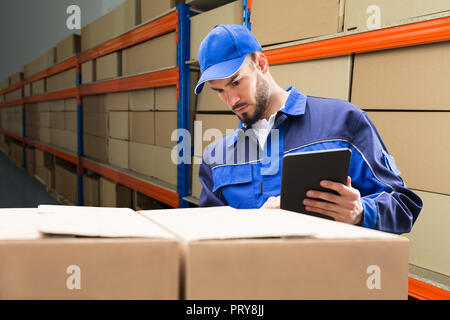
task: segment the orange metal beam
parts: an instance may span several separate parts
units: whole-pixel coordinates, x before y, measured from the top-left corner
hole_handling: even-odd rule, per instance
[[[72,163],[76,165],[78,164],[78,158],[77,156],[61,150],[59,150],[55,148],[30,139],[29,138],[25,138],[25,143],[29,145],[34,146],[39,149],[48,153],[55,155],[55,156],[64,160]]]
[[[105,177],[139,192],[169,205],[175,208],[179,208],[179,197],[178,193],[170,191],[147,182],[128,175],[102,165],[98,163],[85,158],[81,158],[81,163],[83,168],[93,171]]]
[[[24,100],[22,99],[13,101],[9,102],[3,103],[0,104],[0,108],[5,107],[20,105],[22,105],[24,102]]]
[[[82,96],[86,95],[90,95],[123,91],[135,90],[147,88],[175,85],[178,83],[178,67],[170,69],[134,76],[102,82],[79,86],[80,93]]]
[[[70,88],[72,89],[67,89],[53,92],[40,95],[36,96],[28,97],[24,99],[24,103],[31,103],[43,101],[56,100],[70,98],[76,98],[77,96],[78,89],[76,88]]]
[[[18,89],[22,88],[23,84],[23,81],[21,81],[17,83],[12,86],[11,86],[8,88],[1,91],[0,90],[0,95],[2,95],[15,90]]]
[[[24,138],[15,134],[5,131],[1,129],[0,128],[0,133],[2,133],[16,140],[23,142],[24,140]]]
[[[366,32],[313,42],[276,49],[264,51],[268,59],[270,64],[276,64],[307,60],[357,53],[387,49],[421,44],[449,40],[450,38],[450,17],[446,17],[437,19]]]
[[[408,282],[408,295],[416,299],[423,300],[450,300],[450,292],[417,280],[409,277]]]
[[[80,54],[80,63],[83,63],[101,56],[120,50],[169,32],[178,28],[178,12],[174,11],[156,20],[150,22],[144,25],[142,25],[118,37]]]
[[[75,68],[77,64],[77,57],[75,56],[71,58],[70,58],[39,73],[28,78],[23,81],[24,85],[33,82],[53,75],[64,71],[68,69]]]

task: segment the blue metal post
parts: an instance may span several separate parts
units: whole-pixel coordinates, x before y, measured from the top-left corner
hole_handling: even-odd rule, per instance
[[[190,86],[190,72],[189,67],[186,63],[190,58],[190,11],[188,6],[183,3],[177,5],[178,17],[178,31],[177,56],[177,65],[179,69],[179,96],[177,114],[177,125],[178,129],[182,129],[189,130],[190,124],[189,106],[190,104],[189,98],[190,94],[189,90]],[[178,165],[177,176],[177,192],[180,198],[179,205],[180,208],[188,208],[190,204],[181,198],[189,195],[190,184],[189,169],[189,163],[182,163]],[[183,149],[183,152],[187,152],[187,149]],[[191,155],[189,155],[189,160],[191,160]],[[178,154],[180,155],[180,150],[178,150]]]
[[[84,154],[83,147],[83,115],[82,102],[82,98],[79,94],[79,90],[78,89],[77,100],[77,148],[78,164],[77,168],[78,188],[78,206],[84,206],[83,191],[83,179],[82,170],[81,159]],[[81,68],[77,57],[77,72],[76,78],[77,76],[76,83],[77,87],[81,86],[82,80]],[[79,57],[78,51],[76,56]]]
[[[248,8],[248,2],[247,0],[243,0],[243,25],[245,25],[250,31],[251,29],[250,17],[251,13],[250,10]]]

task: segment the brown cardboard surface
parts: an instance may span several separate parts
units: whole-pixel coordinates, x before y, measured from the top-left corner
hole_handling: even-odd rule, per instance
[[[55,165],[55,189],[58,194],[62,195],[65,199],[69,200],[72,204],[76,204],[78,202],[78,198],[77,175],[76,166],[69,163],[63,162],[58,160]]]
[[[450,194],[450,181],[448,178],[450,175],[450,142],[448,138],[450,135],[450,113],[446,112],[368,112],[369,116],[374,123],[382,138],[390,154],[395,157],[396,163],[407,186],[415,189],[446,194]]]
[[[176,6],[176,4],[184,2],[184,0],[161,0],[157,1],[149,0],[141,0],[141,22],[143,23],[148,20],[150,20],[164,13],[172,8]]]
[[[56,49],[57,48],[53,47],[48,50],[41,56],[40,56],[24,66],[24,77],[27,78],[38,73],[47,69],[55,64],[56,60]]]
[[[41,112],[46,112],[50,111],[50,102],[48,101],[42,101],[44,102],[40,102],[36,103],[36,106],[40,113]]]
[[[42,79],[31,83],[31,91],[32,95],[37,95],[42,94],[46,92],[45,87],[45,79]]]
[[[243,17],[243,10],[242,12],[243,5],[242,0],[238,0],[211,10],[196,15],[191,18],[191,27],[190,44],[191,42],[190,57],[191,60],[198,60],[197,54],[201,42],[206,36],[216,25],[227,24],[242,24]]]
[[[76,87],[76,69],[74,68],[46,78],[46,86],[47,92],[51,92],[66,89],[72,88]]]
[[[109,132],[108,119],[108,113],[104,112],[100,113],[91,113],[93,112],[87,113],[85,112],[83,115],[83,132],[87,134],[105,138],[108,137]]]
[[[84,96],[83,99],[83,112],[84,114],[91,113],[104,113],[107,111],[105,107],[104,100],[104,95],[90,95],[88,96]]]
[[[129,110],[129,92],[119,92],[115,93],[109,93],[104,95],[104,105],[106,109],[106,110],[119,111],[125,111]]]
[[[64,100],[52,100],[47,102],[48,106],[48,111],[55,112],[64,112]]]
[[[450,244],[450,238],[448,235],[448,225],[450,225],[450,196],[433,193],[419,191],[415,191],[423,201],[424,205],[420,214],[413,227],[411,232],[405,235],[410,241],[410,258],[409,263],[445,275],[450,275],[450,256],[447,254],[443,254],[443,248],[449,248]]]
[[[77,102],[76,98],[71,98],[73,99],[65,99],[64,102],[64,111],[69,111],[76,112],[77,110]]]
[[[273,1],[267,0],[259,0],[252,4],[252,32],[258,40],[262,46],[308,38],[340,32],[341,21],[343,18],[340,7],[344,3],[339,0],[318,0],[314,1],[300,0],[285,0],[282,5]]]
[[[90,83],[95,81],[96,68],[95,67],[95,60],[91,60],[87,62],[86,62],[81,65],[82,75],[82,84]]]
[[[23,74],[22,72],[18,72],[10,76],[10,84],[11,86],[20,82],[23,78]]]
[[[100,57],[96,59],[96,81],[110,79],[121,76],[121,52],[113,52],[113,53]]]
[[[100,186],[99,177],[94,175],[95,176],[83,175],[83,197],[84,205],[87,206],[99,206],[100,204],[100,196],[99,191]]]
[[[155,177],[160,180],[168,183],[174,186],[178,185],[177,184],[177,165],[173,162],[171,158],[172,148],[166,148],[158,146],[154,146],[155,154],[156,154],[154,159],[156,168],[155,173]]]
[[[314,96],[338,99],[349,101],[350,97],[352,68],[352,56],[341,56],[331,58],[285,64],[275,65],[270,66],[269,69],[276,82],[285,89],[292,85],[305,94]]]
[[[84,149],[84,154],[89,158],[103,162],[108,162],[108,142],[107,138],[104,138],[86,134],[83,135]]]
[[[355,55],[352,90],[352,103],[363,109],[443,110],[450,110],[450,93],[447,89],[447,79],[450,72],[450,62],[448,58],[450,51],[450,42],[446,42],[414,46]]]
[[[27,83],[24,87],[24,96],[27,97],[31,96],[32,94],[31,87],[32,89],[31,84],[30,82],[28,85]],[[1,102],[1,98],[0,96],[0,100]]]
[[[151,145],[134,142],[130,141],[129,146],[129,169],[134,171],[151,177],[155,177],[157,168],[156,165],[156,158],[157,156],[155,146]]]
[[[1,277],[2,287],[1,299],[42,299],[89,300],[100,299],[105,300],[126,299],[178,299],[179,283],[178,285],[179,253],[178,245],[174,240],[120,238],[112,239],[80,238],[49,238],[25,241],[1,241],[0,252],[2,271]]]
[[[77,150],[77,133],[64,130],[55,129],[51,128],[50,131],[50,143],[53,145],[71,152],[76,154]]]
[[[35,149],[31,148],[26,148],[26,169],[29,175],[34,176],[35,172]]]
[[[43,151],[39,149],[35,149],[35,173],[42,181],[46,181],[44,180],[47,173],[46,170],[44,163],[44,153]]]
[[[135,111],[147,111],[154,110],[155,93],[155,89],[154,88],[150,88],[148,89],[138,90],[129,92],[129,100],[130,110]]]
[[[49,144],[50,144],[50,128],[42,127],[40,127],[39,130],[39,140],[44,143]]]
[[[162,111],[162,110],[167,111],[177,111],[177,91],[176,86],[170,86],[166,87],[163,87],[155,88],[155,110]]]
[[[130,112],[129,115],[130,141],[139,143],[152,145],[155,144],[155,116],[153,111],[148,112]]]
[[[374,18],[379,16],[378,15],[375,10],[379,10],[380,27],[403,21],[406,23],[405,19],[417,17],[450,10],[450,5],[448,1],[444,0],[425,1],[417,0],[401,1],[379,0],[345,0],[345,16],[344,29],[346,30],[355,28],[360,31],[365,30],[376,29],[372,27]],[[369,6],[377,6],[378,8],[373,8]]]
[[[128,169],[129,167],[129,141],[127,141],[116,139],[108,138],[108,162],[113,165],[121,168]]]
[[[65,130],[65,112],[50,112],[50,128],[62,130]]]
[[[2,90],[6,89],[10,87],[10,78],[8,77],[6,78],[1,81],[0,82],[0,90]]]
[[[202,190],[202,186],[199,179],[199,171],[200,165],[202,160],[201,157],[192,157],[192,180],[191,190],[192,196],[198,199],[200,198],[200,195]]]
[[[177,141],[171,141],[172,134],[177,128],[177,112],[167,111],[168,112],[161,111],[159,112],[155,112],[155,145],[163,147],[170,148],[174,147],[177,143]]]
[[[129,111],[124,112],[118,111],[110,111],[109,114],[109,137],[112,138],[124,140],[129,140]]]
[[[71,34],[56,45],[56,62],[59,63],[64,61],[73,56],[78,52],[81,50],[81,39],[80,35],[75,34]]]
[[[124,33],[140,23],[140,1],[136,0],[126,0],[110,12],[87,25],[81,29],[81,48],[83,52]]]
[[[100,203],[101,207],[109,207],[132,208],[132,190],[111,180],[100,177]]]
[[[174,67],[177,65],[176,36],[175,31],[167,34],[147,41],[123,50],[122,55],[122,61],[123,75],[129,75],[141,73],[167,67]]]
[[[64,130],[73,132],[77,132],[77,112],[70,111],[72,112],[64,112]]]
[[[5,99],[5,102],[9,102],[18,100],[22,99],[21,90],[22,89],[16,89],[16,90],[9,92],[4,95]]]
[[[195,120],[197,124],[197,127],[194,127],[194,155],[202,158],[204,150],[207,146],[215,141],[214,139],[211,141],[202,141],[206,131],[210,129],[216,129],[220,130],[223,138],[228,133],[225,131],[230,130],[232,133],[237,128],[239,121],[236,115],[211,114],[195,114]],[[202,130],[197,132],[197,128]],[[199,123],[201,126],[200,128]]]
[[[201,93],[197,97],[196,111],[229,111],[232,109],[226,105],[226,103],[221,100],[216,92],[211,89],[208,81],[204,86],[204,87]],[[276,68],[273,66],[269,68],[272,73],[272,68]]]

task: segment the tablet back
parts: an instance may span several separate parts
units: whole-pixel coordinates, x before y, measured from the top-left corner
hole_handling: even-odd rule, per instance
[[[297,212],[334,220],[333,218],[322,214],[306,211],[302,202],[306,197],[306,191],[311,190],[325,191],[337,194],[338,193],[320,186],[320,180],[329,180],[346,184],[347,180],[351,154],[351,149],[343,148],[345,149],[336,149],[290,154],[284,156],[282,166],[281,199],[280,208]]]

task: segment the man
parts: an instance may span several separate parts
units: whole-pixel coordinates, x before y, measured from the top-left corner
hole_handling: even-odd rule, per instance
[[[200,199],[200,206],[220,206],[227,205],[237,208],[280,208],[281,162],[283,155],[291,153],[340,148],[350,148],[352,152],[348,181],[345,185],[329,181],[320,182],[324,188],[336,191],[338,195],[330,192],[308,191],[304,203],[306,210],[327,215],[338,221],[394,233],[404,233],[410,231],[422,207],[422,200],[406,187],[397,170],[393,157],[389,155],[376,129],[367,114],[346,101],[306,96],[294,87],[284,90],[278,85],[270,74],[268,61],[255,37],[243,25],[217,25],[207,36],[200,45],[198,56],[202,75],[195,89],[196,94],[200,93],[205,82],[209,82],[210,86],[240,119],[239,128],[233,133],[207,147],[200,168],[199,177],[203,187]]]

